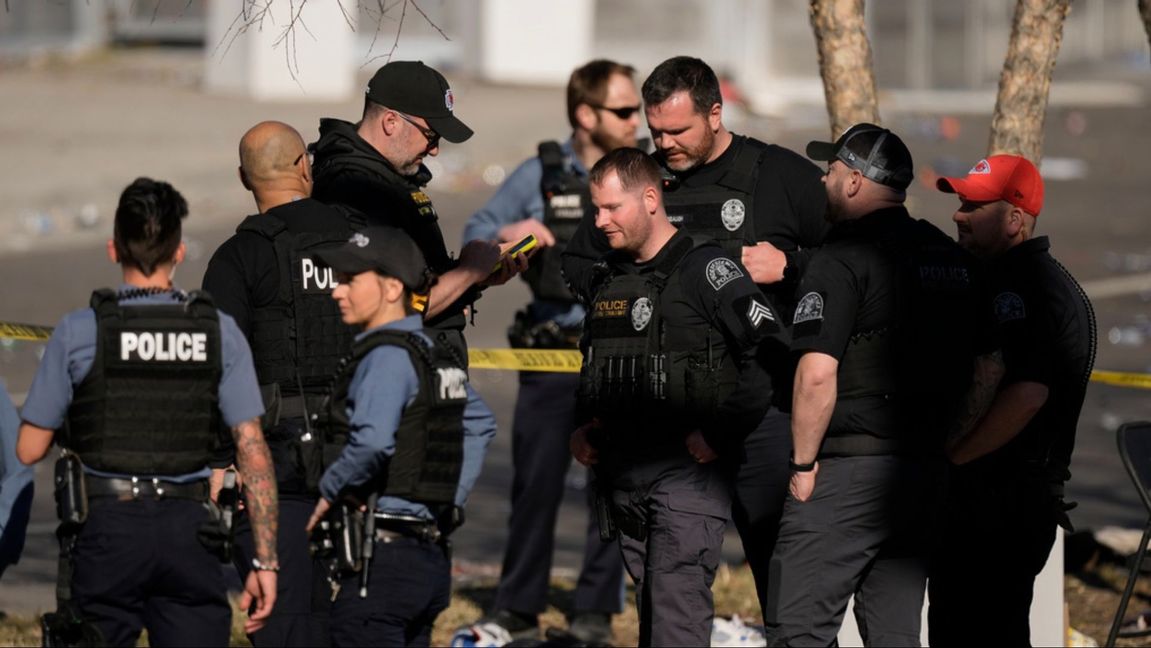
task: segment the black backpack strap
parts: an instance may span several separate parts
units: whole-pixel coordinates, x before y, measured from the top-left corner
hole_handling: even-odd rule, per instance
[[[287,230],[287,225],[282,219],[270,214],[256,214],[246,217],[237,227],[236,232],[246,231],[258,234],[270,240],[274,240],[276,236]]]

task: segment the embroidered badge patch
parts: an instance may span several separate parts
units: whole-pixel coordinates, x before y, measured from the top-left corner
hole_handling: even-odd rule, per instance
[[[736,264],[731,259],[720,257],[712,260],[706,267],[705,273],[708,281],[713,288],[718,291],[726,284],[735,279],[743,276],[742,272]]]
[[[740,228],[744,222],[746,212],[744,203],[739,199],[732,198],[726,201],[721,208],[721,219],[725,229],[733,232]]]
[[[796,308],[793,323],[795,324],[815,320],[823,320],[824,301],[821,295],[815,292],[809,292],[802,297]]]
[[[633,327],[636,331],[642,331],[648,324],[652,316],[653,307],[649,298],[645,297],[641,297],[634,302],[631,311],[631,319]]]
[[[1005,292],[999,294],[994,301],[994,310],[996,318],[999,323],[1003,323],[1026,318],[1026,311],[1024,303],[1020,296],[1011,292]]]

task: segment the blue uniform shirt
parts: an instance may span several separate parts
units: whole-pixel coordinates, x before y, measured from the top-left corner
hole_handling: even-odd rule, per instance
[[[59,323],[45,347],[45,351],[21,413],[22,419],[33,425],[47,429],[59,429],[63,424],[73,396],[73,389],[87,377],[95,359],[97,327],[95,313],[90,307],[69,312]],[[218,389],[218,405],[224,422],[229,428],[262,415],[264,410],[249,346],[233,319],[218,310],[221,333],[222,372]],[[171,291],[121,300],[120,304],[173,304]],[[169,481],[184,482],[208,477],[210,470],[206,467],[201,471],[187,475],[159,476]],[[104,476],[120,476],[88,469],[88,473]],[[133,286],[121,285],[119,292],[131,291]]]
[[[387,462],[396,450],[396,433],[405,409],[417,396],[420,387],[416,372],[407,350],[393,345],[381,345],[370,352],[359,363],[349,385],[347,410],[350,425],[348,442],[338,458],[325,472],[320,483],[320,492],[326,500],[335,501],[345,488],[366,483],[384,470]],[[463,507],[479,473],[490,435],[482,434],[472,426],[464,426],[463,465],[455,503]],[[394,497],[380,497],[376,509],[386,513],[417,516],[429,519],[434,517],[425,505]],[[357,341],[376,330],[387,329],[410,332],[423,330],[423,322],[419,316],[413,315],[358,334]]]
[[[33,494],[33,469],[21,463],[15,455],[20,418],[1,380],[0,383],[0,575],[7,565],[17,563],[24,547]]]
[[[541,188],[543,169],[539,156],[524,161],[506,180],[484,206],[471,217],[465,227],[463,238],[465,243],[474,240],[497,241],[499,228],[531,217],[542,222],[545,208]],[[529,308],[529,314],[534,322],[553,320],[562,328],[576,328],[581,326],[585,313],[583,305],[544,301],[533,301]],[[586,181],[589,173],[575,154],[570,139],[563,143],[561,147],[571,167],[572,172]]]

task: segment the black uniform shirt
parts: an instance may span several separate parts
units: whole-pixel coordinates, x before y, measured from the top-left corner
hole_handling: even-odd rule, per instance
[[[1049,253],[1050,244],[1047,237],[1038,237],[1013,247],[990,265],[991,297],[990,312],[996,339],[1002,351],[1006,370],[1000,387],[1021,382],[1034,382],[1048,386],[1049,392],[1046,403],[1017,437],[983,461],[988,465],[1018,471],[1020,461],[1046,463],[1046,477],[1052,481],[1064,481],[1070,477],[1069,468],[1077,424],[1094,360],[1096,345],[1096,327],[1091,304],[1076,281]]]
[[[785,252],[818,247],[831,226],[825,220],[826,193],[821,180],[823,173],[816,165],[792,151],[777,145],[768,144],[760,159],[753,202],[753,214],[757,240],[769,242]],[[564,271],[566,279],[577,289],[577,297],[586,294],[590,266],[608,251],[607,243],[595,228],[593,215],[584,219],[564,254]],[[716,160],[676,176],[683,187],[703,187],[713,185],[729,171],[740,147],[745,146],[749,138],[734,134],[732,143]],[[802,273],[810,256],[809,251],[789,255],[789,263],[795,265],[796,278]],[[795,285],[790,284],[785,289],[789,294]],[[779,308],[786,309],[788,305],[776,303]]]
[[[728,351],[739,368],[739,382],[734,392],[720,405],[718,418],[713,425],[702,430],[710,445],[720,453],[728,451],[760,421],[769,404],[771,393],[770,379],[756,360],[756,353],[761,346],[770,347],[777,353],[785,353],[790,338],[754,283],[716,245],[706,245],[689,251],[668,278],[659,301],[660,313],[668,329],[691,332],[703,338],[710,329],[723,335]],[[664,266],[666,256],[688,235],[678,231],[652,260],[642,263],[617,259],[618,252],[610,255],[614,274],[648,274]],[[666,343],[671,351],[676,340],[669,334]],[[697,340],[692,348],[700,347]]]
[[[274,304],[280,287],[280,274],[273,242],[253,231],[238,231],[218,248],[209,262],[201,286],[211,294],[217,307],[233,317],[246,338],[251,338],[251,318],[253,310]],[[267,211],[263,216],[279,218],[286,224],[289,230],[307,232],[322,232],[332,229],[332,222],[342,222],[346,217],[336,209],[310,198],[305,198],[275,207]]]
[[[820,352],[840,360],[836,404],[821,453],[826,454],[885,454],[913,449],[932,454],[941,453],[944,429],[958,409],[970,379],[972,359],[981,347],[977,339],[978,284],[973,260],[948,237],[927,222],[912,220],[903,207],[893,207],[836,225],[814,257],[797,290],[792,332],[794,352]],[[835,437],[867,437],[884,441],[844,441]]]

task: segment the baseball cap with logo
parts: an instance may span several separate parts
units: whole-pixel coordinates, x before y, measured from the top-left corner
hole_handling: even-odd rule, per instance
[[[461,143],[472,137],[473,131],[453,114],[454,98],[447,81],[441,73],[419,61],[394,61],[382,66],[370,80],[366,90],[367,98],[378,104],[409,115],[421,117],[426,120],[429,126],[449,142]]]
[[[393,277],[401,281],[405,286],[414,291],[420,290],[427,274],[427,265],[423,255],[413,240],[401,229],[385,226],[372,226],[357,232],[345,243],[317,250],[316,257],[320,262],[338,272],[353,275],[373,270],[382,275]]]
[[[1015,155],[994,155],[980,161],[970,170],[965,178],[941,178],[937,180],[937,187],[940,191],[957,194],[962,200],[980,203],[1004,200],[1034,216],[1038,216],[1043,206],[1044,188],[1040,173],[1028,159]]]
[[[914,174],[911,154],[899,137],[889,130],[870,123],[860,123],[851,127],[834,142],[812,141],[806,147],[806,155],[814,160],[831,162],[838,159],[848,166],[861,172],[863,176],[875,182],[903,191],[911,184]]]

